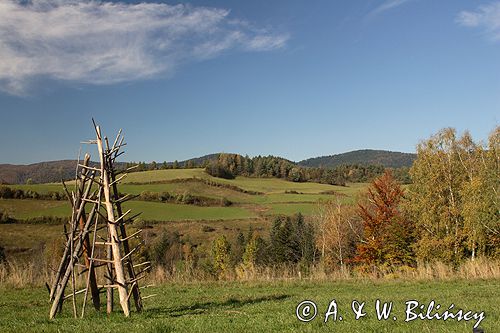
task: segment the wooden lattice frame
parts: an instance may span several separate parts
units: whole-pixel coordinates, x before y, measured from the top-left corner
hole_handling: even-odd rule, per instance
[[[107,310],[109,314],[113,309],[113,290],[117,288],[121,307],[126,317],[130,315],[130,298],[133,297],[137,312],[144,308],[138,282],[150,267],[150,262],[144,262],[134,266],[132,260],[133,255],[143,243],[141,242],[131,250],[129,240],[139,238],[140,230],[127,237],[126,225],[140,214],[130,217],[130,210],[123,212],[122,203],[132,199],[131,195],[119,196],[118,184],[130,169],[117,172],[114,166],[117,157],[123,154],[122,147],[126,145],[120,129],[112,146],[110,146],[107,138],[102,136],[100,127],[94,123],[96,139],[85,143],[97,145],[100,167],[90,166],[90,155],[86,154],[83,162],[76,165],[75,190],[70,194],[64,182],[64,187],[72,206],[72,214],[67,226],[65,224],[66,246],[50,291],[51,308],[49,318],[54,318],[61,309],[65,299],[71,298],[75,318],[79,313],[77,295],[83,294],[83,301],[81,305],[81,316],[83,318],[89,294],[96,311],[101,309],[100,293],[106,291]],[[76,274],[86,274],[85,288],[77,288]],[[71,293],[65,296],[65,289],[70,281]],[[98,268],[106,268],[105,274],[97,274]],[[100,276],[105,280],[103,284],[97,284]],[[134,270],[138,267],[143,267],[138,273]],[[99,257],[105,252],[106,258]],[[99,251],[99,247],[105,251]]]

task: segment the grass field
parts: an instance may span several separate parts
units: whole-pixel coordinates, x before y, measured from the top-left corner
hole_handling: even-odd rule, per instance
[[[286,191],[296,191],[302,193],[319,193],[325,191],[329,191],[341,188],[342,187],[316,183],[297,183],[275,178],[255,178],[241,177],[239,176],[232,180],[222,179],[217,179],[218,182],[234,185],[246,190],[268,193],[282,193]]]
[[[7,212],[11,216],[18,219],[23,219],[42,216],[46,216],[65,217],[70,215],[71,211],[69,203],[65,201],[39,200],[32,200],[24,199],[20,200],[14,199],[0,199],[0,210]]]
[[[255,217],[255,214],[249,210],[239,207],[202,207],[189,205],[139,201],[129,201],[124,206],[125,209],[132,209],[133,212],[142,212],[141,218],[145,220],[168,221],[197,220],[241,219]],[[22,219],[45,216],[68,217],[71,213],[69,202],[61,201],[31,200],[0,199],[0,209],[6,211],[11,216],[15,218]]]
[[[414,300],[427,305],[432,299],[443,306],[440,313],[454,303],[455,310],[462,309],[485,313],[485,318],[480,325],[486,332],[498,332],[500,328],[500,313],[497,306],[500,295],[500,280],[469,280],[411,282],[407,281],[350,281],[312,282],[303,280],[287,282],[244,282],[180,284],[163,285],[147,289],[145,293],[158,295],[145,301],[145,312],[132,314],[130,318],[124,318],[117,310],[111,315],[99,314],[89,307],[85,319],[72,319],[70,301],[66,302],[63,313],[53,321],[48,319],[48,306],[46,288],[1,290],[0,303],[0,332],[9,332],[204,332],[382,332],[437,332],[470,333],[476,321],[436,320],[417,320],[405,322],[405,301]],[[296,317],[296,306],[305,299],[317,303],[318,316],[310,322],[300,322]],[[385,302],[393,302],[393,310],[388,320],[376,320],[375,299]],[[342,320],[323,322],[328,305],[335,298]],[[367,315],[356,321],[350,305],[353,300],[366,303],[364,309]]]
[[[188,194],[216,199],[226,198],[236,205],[232,207],[201,207],[176,204],[163,204],[151,202],[133,201],[128,204],[135,212],[143,212],[142,218],[148,220],[166,221],[183,220],[212,220],[254,218],[259,211],[265,216],[271,214],[291,214],[299,212],[305,215],[313,214],[319,200],[327,200],[335,197],[332,193],[340,194],[344,202],[352,202],[359,191],[366,187],[366,184],[351,184],[345,187],[314,183],[296,183],[274,178],[256,178],[238,177],[232,180],[216,178],[205,173],[203,169],[170,169],[130,173],[124,180],[120,187],[121,193],[139,194],[145,191],[158,193],[167,192],[174,194]],[[69,205],[63,201],[27,200],[0,200],[0,209],[5,211],[14,218],[23,219],[44,216],[52,216],[63,217],[69,215],[70,211]],[[15,185],[11,187],[45,193],[52,191],[62,192],[62,186],[58,184],[49,184]],[[206,179],[222,184],[227,184],[245,190],[263,193],[259,195],[251,195],[231,188],[212,186],[199,181],[193,178]],[[185,181],[169,183],[168,182],[176,179],[182,179]],[[71,181],[68,185],[71,191]],[[285,193],[292,191],[297,193]]]
[[[163,181],[167,181],[175,179],[182,179],[198,177],[199,178],[213,178],[204,172],[204,169],[198,168],[193,169],[180,169],[158,170],[137,172],[129,173],[123,181],[124,184],[129,183],[145,183]]]
[[[281,203],[274,203],[267,205],[271,208],[266,214],[274,215],[278,214],[285,215],[292,215],[298,213],[300,213],[307,216],[312,215],[318,210],[318,206],[311,203],[297,203],[293,204]]]
[[[145,220],[168,221],[199,220],[239,219],[251,218],[256,216],[249,210],[239,207],[202,207],[190,205],[151,202],[135,201],[131,201],[124,204],[124,209],[132,209],[133,212],[142,212],[141,218]]]

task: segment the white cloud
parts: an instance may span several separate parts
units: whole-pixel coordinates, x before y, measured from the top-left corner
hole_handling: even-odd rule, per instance
[[[180,63],[213,57],[226,50],[237,49],[248,51],[267,51],[283,47],[288,39],[288,35],[272,33],[266,30],[253,28],[248,22],[230,19],[229,10],[183,5],[171,5],[156,3],[131,4],[93,1],[63,0],[0,0],[0,90],[11,94],[24,95],[31,89],[35,80],[44,78],[93,84],[107,84],[144,79],[157,76],[170,74]]]
[[[484,29],[485,33],[491,38],[496,41],[500,40],[500,2],[496,2],[487,5],[483,5],[478,7],[476,11],[463,11],[458,15],[457,20],[458,23],[464,26],[471,27],[476,27]]]
[[[380,14],[384,12],[400,6],[406,3],[411,0],[386,0],[367,15],[371,16],[375,16]]]

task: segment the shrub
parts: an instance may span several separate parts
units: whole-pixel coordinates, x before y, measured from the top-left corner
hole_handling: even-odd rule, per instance
[[[216,229],[212,227],[207,225],[203,225],[202,227],[202,231],[205,232],[212,232],[216,230]]]

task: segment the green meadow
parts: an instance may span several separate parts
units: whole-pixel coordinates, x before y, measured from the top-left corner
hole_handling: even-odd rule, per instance
[[[470,333],[477,320],[424,320],[418,319],[406,322],[406,301],[415,300],[426,306],[433,300],[442,306],[441,313],[453,303],[457,312],[459,308],[477,313],[484,312],[485,316],[479,325],[486,332],[497,332],[500,327],[500,318],[497,310],[500,297],[500,280],[407,281],[376,281],[364,280],[323,282],[304,280],[290,281],[246,282],[208,282],[160,285],[143,290],[144,295],[156,294],[156,296],[145,300],[145,310],[141,313],[132,313],[130,318],[125,318],[118,310],[119,306],[115,303],[115,312],[110,315],[96,312],[89,304],[85,318],[73,320],[70,302],[66,302],[62,313],[52,321],[48,319],[48,296],[45,288],[5,289],[0,290],[0,332],[7,332],[176,332],[392,332],[437,332]],[[300,322],[296,316],[296,307],[304,300],[313,301],[317,307],[316,317],[311,322]],[[377,298],[382,302],[393,302],[390,317],[386,320],[377,320],[375,305]],[[366,315],[356,320],[350,304],[355,300],[365,304],[363,308]],[[331,315],[325,324],[325,314],[332,300],[336,301],[338,314],[336,322]]]
[[[191,205],[172,203],[150,202],[134,200],[127,203],[127,207],[136,212],[142,212],[141,218],[145,220],[158,221],[209,220],[220,220],[254,218],[260,216],[264,217],[273,214],[286,214],[290,215],[299,212],[307,216],[313,215],[320,201],[326,201],[337,197],[343,202],[352,202],[356,196],[367,184],[350,184],[346,186],[337,186],[314,183],[296,183],[274,178],[258,178],[238,177],[232,180],[216,178],[205,173],[203,169],[171,169],[130,173],[122,182],[119,188],[121,193],[137,195],[145,192],[156,193],[166,192],[177,195],[190,195],[220,200],[226,199],[233,203],[228,207],[203,207]],[[69,204],[65,201],[39,200],[24,199],[22,200],[0,199],[0,209],[17,219],[24,219],[45,216],[63,217],[69,215],[70,211]],[[48,184],[16,185],[11,186],[25,191],[32,190],[42,194],[50,192],[63,192],[62,184]],[[72,191],[73,182],[69,181],[66,186]],[[210,181],[210,184],[199,180],[202,179]]]

